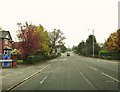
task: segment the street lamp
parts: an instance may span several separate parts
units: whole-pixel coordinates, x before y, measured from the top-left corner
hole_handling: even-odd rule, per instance
[[[92,28],[93,34],[93,59],[94,57],[94,30]],[[89,28],[88,30],[90,30]]]

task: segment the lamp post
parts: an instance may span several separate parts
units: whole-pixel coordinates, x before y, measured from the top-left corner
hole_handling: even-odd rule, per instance
[[[92,30],[93,32],[93,59],[94,57],[94,30]]]
[[[93,34],[93,59],[94,57],[94,30],[92,28]],[[88,30],[90,30],[89,28]]]

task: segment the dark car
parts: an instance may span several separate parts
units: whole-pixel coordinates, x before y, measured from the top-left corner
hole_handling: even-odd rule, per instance
[[[70,56],[70,53],[67,53],[67,56]]]
[[[61,53],[58,53],[59,56],[61,56]]]

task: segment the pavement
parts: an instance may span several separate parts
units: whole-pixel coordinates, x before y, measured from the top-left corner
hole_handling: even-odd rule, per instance
[[[26,81],[25,80],[30,78],[31,75],[31,77],[35,75],[35,73],[36,73],[40,70],[44,69],[45,67],[49,65],[49,62],[47,61],[43,61],[45,62],[41,62],[33,65],[24,65],[20,64],[22,65],[17,65],[17,67],[7,68],[1,68],[0,71],[1,69],[0,82],[1,84],[0,85],[2,88],[2,90],[8,90],[22,82]]]
[[[118,62],[111,61],[107,60],[98,59],[82,57],[83,56],[79,56],[73,53],[70,53],[70,56],[66,56],[66,54],[62,54],[62,56],[58,58],[48,61],[33,65],[18,65],[17,67],[11,68],[6,68],[2,69],[2,75],[0,76],[2,83],[2,90],[8,91],[17,90],[60,90],[113,90],[113,92],[117,92],[114,90],[118,90],[118,83],[120,82],[119,77],[120,73],[118,71]]]

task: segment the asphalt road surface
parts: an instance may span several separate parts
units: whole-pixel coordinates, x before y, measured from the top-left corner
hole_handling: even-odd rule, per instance
[[[50,65],[42,71],[36,75],[32,78],[21,84],[13,89],[14,90],[118,90],[118,84],[120,81],[118,78],[118,62],[113,62],[106,60],[90,58],[79,56],[73,53],[69,53],[71,54],[70,56],[66,56],[66,54],[63,54],[62,56],[51,61],[49,61],[50,63]]]

